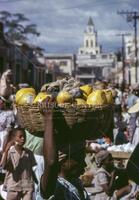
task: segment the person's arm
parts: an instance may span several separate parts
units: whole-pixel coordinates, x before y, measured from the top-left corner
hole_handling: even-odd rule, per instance
[[[115,179],[116,173],[115,169],[111,174],[111,179],[109,184],[102,184],[101,186],[108,196],[112,196],[114,194],[114,190],[113,185]],[[132,186],[128,185],[124,187],[123,187],[118,190],[115,191],[116,198],[118,199],[129,193],[131,191],[131,187]]]
[[[125,186],[121,188],[115,192],[116,198],[118,199],[130,193],[131,191],[132,186],[130,185],[126,185],[128,186]]]
[[[3,168],[5,168],[7,164],[8,158],[8,152],[10,148],[14,143],[14,141],[9,141],[11,142],[7,143],[6,147],[2,154],[2,157],[0,162],[0,166]]]
[[[113,171],[111,175],[111,179],[109,183],[108,180],[108,179],[106,174],[104,173],[99,173],[98,176],[98,180],[100,180],[100,184],[103,189],[104,192],[109,196],[111,196],[112,192],[113,194],[112,188],[113,190],[112,186],[113,188],[113,184],[115,177],[115,171]]]
[[[58,158],[56,146],[54,135],[53,115],[53,111],[51,110],[50,110],[48,112],[46,111],[44,115],[45,121],[44,141],[43,151],[44,159],[45,164],[44,171],[43,175],[41,179],[41,191],[44,196],[45,194],[45,198],[49,198],[50,196],[54,194],[54,190],[55,190],[58,173]]]

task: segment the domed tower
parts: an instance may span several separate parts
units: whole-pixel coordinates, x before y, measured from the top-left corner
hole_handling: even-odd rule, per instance
[[[100,53],[100,48],[97,44],[97,32],[95,30],[94,24],[92,19],[90,16],[89,18],[86,29],[84,33],[84,45],[83,47],[79,49],[79,54],[91,54],[95,55]]]

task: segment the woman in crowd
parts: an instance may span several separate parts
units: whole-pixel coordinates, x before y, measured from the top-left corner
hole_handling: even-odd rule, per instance
[[[48,111],[44,113],[45,122],[44,143],[44,156],[45,166],[43,175],[41,179],[41,192],[43,196],[47,199],[62,200],[89,200],[89,199],[88,195],[83,186],[79,178],[80,175],[83,174],[85,165],[85,146],[83,142],[81,142],[78,144],[69,144],[64,147],[60,148],[63,153],[58,158],[58,149],[59,151],[58,145],[56,141],[56,136],[54,130],[53,116],[54,114],[52,110],[46,110]]]
[[[128,185],[128,180],[126,176],[125,175],[124,179],[122,175],[122,179],[124,180],[118,181],[118,179],[115,183],[115,179],[118,175],[118,171],[115,167],[114,169],[114,164],[112,156],[107,150],[100,150],[96,155],[96,161],[99,168],[96,174],[94,181],[94,183],[96,191],[95,200],[115,200],[120,198],[129,193],[130,193],[131,189],[131,187],[132,186]]]
[[[128,111],[131,115],[135,114],[136,115],[136,119],[135,124],[136,125],[133,133],[131,143],[135,146],[137,146],[139,142],[139,101],[137,101],[137,103],[132,106]]]

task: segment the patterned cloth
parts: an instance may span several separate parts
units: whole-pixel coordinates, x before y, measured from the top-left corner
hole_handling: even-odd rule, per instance
[[[94,180],[94,183],[97,195],[96,193],[94,200],[116,200],[115,194],[111,197],[108,196],[104,191],[101,185],[105,184],[109,184],[110,182],[111,177],[110,173],[108,173],[105,169],[101,167],[97,172]]]
[[[8,131],[11,126],[11,124],[15,123],[15,116],[13,111],[12,110],[4,111],[0,110],[0,151],[4,150],[3,149],[3,147],[7,139],[8,135]]]
[[[77,189],[73,184],[61,177],[58,177],[56,187],[56,191],[55,189],[54,195],[53,195],[47,200],[90,200],[90,199],[86,191],[83,187],[81,181],[78,179],[75,180],[78,182],[78,186],[80,187],[80,191],[81,189],[84,193],[84,197],[82,198],[81,199],[79,193]]]
[[[0,131],[3,131],[11,127],[11,124],[15,122],[15,118],[14,113],[12,110],[7,110],[9,111],[0,111]]]

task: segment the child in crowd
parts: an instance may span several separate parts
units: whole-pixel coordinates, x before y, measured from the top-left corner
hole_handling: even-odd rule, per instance
[[[115,182],[118,177],[117,171],[115,167],[114,169],[114,164],[112,156],[107,150],[100,150],[96,155],[96,161],[99,168],[97,171],[94,181],[94,183],[96,191],[95,200],[115,200],[120,198],[129,193],[130,193],[131,187],[132,186],[128,185],[128,180],[123,180],[123,181],[120,186]]]
[[[30,150],[23,147],[26,141],[25,130],[21,128],[14,128],[12,132],[12,137],[11,141],[7,144],[4,152],[3,153],[2,159],[0,164],[5,170],[6,168],[6,174],[4,182],[4,188],[7,192],[7,196],[6,200],[14,200],[12,199],[21,200],[19,199],[26,200],[31,200],[33,199],[33,195],[34,187],[35,176],[32,169],[36,164],[36,162],[33,154]]]

